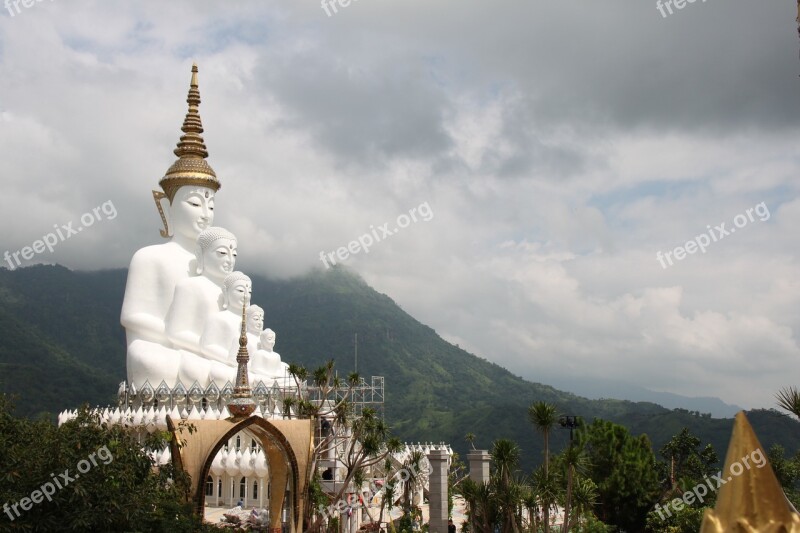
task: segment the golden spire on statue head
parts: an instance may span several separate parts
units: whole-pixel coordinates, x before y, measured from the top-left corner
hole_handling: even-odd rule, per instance
[[[775,475],[764,451],[744,412],[739,412],[736,416],[722,476],[724,483],[720,489],[716,505],[714,510],[706,510],[700,532],[705,533],[726,533],[731,532],[754,533],[800,533],[800,515],[793,511]]]
[[[187,100],[189,107],[181,129],[185,135],[181,136],[174,153],[179,159],[173,163],[159,183],[171,204],[176,192],[182,185],[193,185],[207,187],[217,191],[221,186],[214,171],[207,162],[208,152],[202,136],[203,128],[198,109],[201,102],[197,76],[198,70],[195,62],[192,67],[192,75]]]

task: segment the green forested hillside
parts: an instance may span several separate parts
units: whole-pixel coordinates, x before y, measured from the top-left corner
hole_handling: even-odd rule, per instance
[[[657,449],[685,426],[706,442],[711,442],[723,458],[732,425],[731,419],[712,419],[651,404],[614,400],[588,400],[544,385],[528,382],[492,363],[468,353],[442,340],[433,330],[410,317],[387,296],[376,292],[358,277],[344,269],[334,268],[285,281],[254,277],[254,301],[266,310],[266,325],[278,333],[276,349],[285,360],[313,367],[333,357],[342,374],[354,370],[354,336],[358,335],[358,372],[363,376],[382,375],[386,380],[386,418],[399,436],[408,441],[448,441],[459,452],[467,451],[463,437],[468,431],[476,434],[476,446],[487,448],[496,437],[514,438],[522,446],[525,468],[530,468],[540,458],[541,442],[527,421],[527,406],[536,399],[555,403],[563,413],[608,419],[627,426],[634,434],[647,433]],[[125,378],[124,333],[118,321],[127,271],[72,272],[62,267],[37,266],[13,271],[0,269],[0,390],[19,394],[18,409],[21,414],[53,413],[86,402],[105,405],[112,401],[119,382]],[[800,424],[774,411],[754,411],[749,415],[765,446],[780,441],[791,454],[800,446]],[[557,450],[566,443],[568,432],[556,431],[552,445]]]

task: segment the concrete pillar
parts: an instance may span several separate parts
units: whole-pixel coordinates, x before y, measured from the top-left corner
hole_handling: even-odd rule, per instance
[[[431,465],[431,470],[429,478],[429,496],[430,512],[429,529],[430,533],[447,533],[448,521],[448,485],[449,455],[447,451],[439,449],[440,450],[431,450],[427,457]]]
[[[473,450],[466,455],[469,462],[469,477],[475,482],[479,484],[487,483],[490,479],[490,462],[491,456],[487,450]]]

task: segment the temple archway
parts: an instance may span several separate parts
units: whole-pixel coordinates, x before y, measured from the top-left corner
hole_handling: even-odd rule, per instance
[[[289,512],[290,522],[290,531],[299,533],[302,529],[303,503],[302,499],[310,456],[312,433],[311,420],[267,420],[258,416],[252,416],[242,420],[196,420],[190,422],[196,428],[191,434],[180,426],[176,427],[172,421],[168,421],[169,430],[174,436],[173,442],[184,442],[178,453],[173,448],[173,458],[177,458],[176,465],[186,471],[192,478],[192,496],[196,512],[202,516],[205,506],[207,480],[213,459],[223,446],[238,433],[245,431],[257,439],[268,456],[271,479],[276,480],[278,486],[288,486],[290,490]],[[270,496],[270,529],[275,530],[281,526],[280,510],[284,504],[285,490],[275,490],[275,484]]]

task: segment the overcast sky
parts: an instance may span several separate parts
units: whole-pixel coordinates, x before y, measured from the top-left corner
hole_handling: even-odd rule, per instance
[[[712,0],[692,3],[664,18],[654,2],[389,0],[356,0],[329,16],[317,1],[39,1],[0,12],[0,173],[2,177],[0,251],[16,251],[108,201],[118,216],[104,219],[24,263],[56,262],[78,270],[126,266],[137,248],[159,242],[159,220],[150,192],[172,163],[183,117],[192,61],[198,61],[205,138],[211,163],[223,185],[217,197],[215,222],[238,235],[240,266],[247,271],[282,278],[325,267],[319,257],[385,225],[398,231],[342,262],[446,339],[537,382],[556,376],[620,379],[653,389],[693,396],[715,396],[746,407],[773,407],[775,390],[800,383],[800,279],[798,275],[800,136],[800,65],[794,1]],[[678,260],[673,249],[710,232],[717,240]],[[254,301],[269,309],[254,286]],[[417,222],[403,218],[415,207]]]

